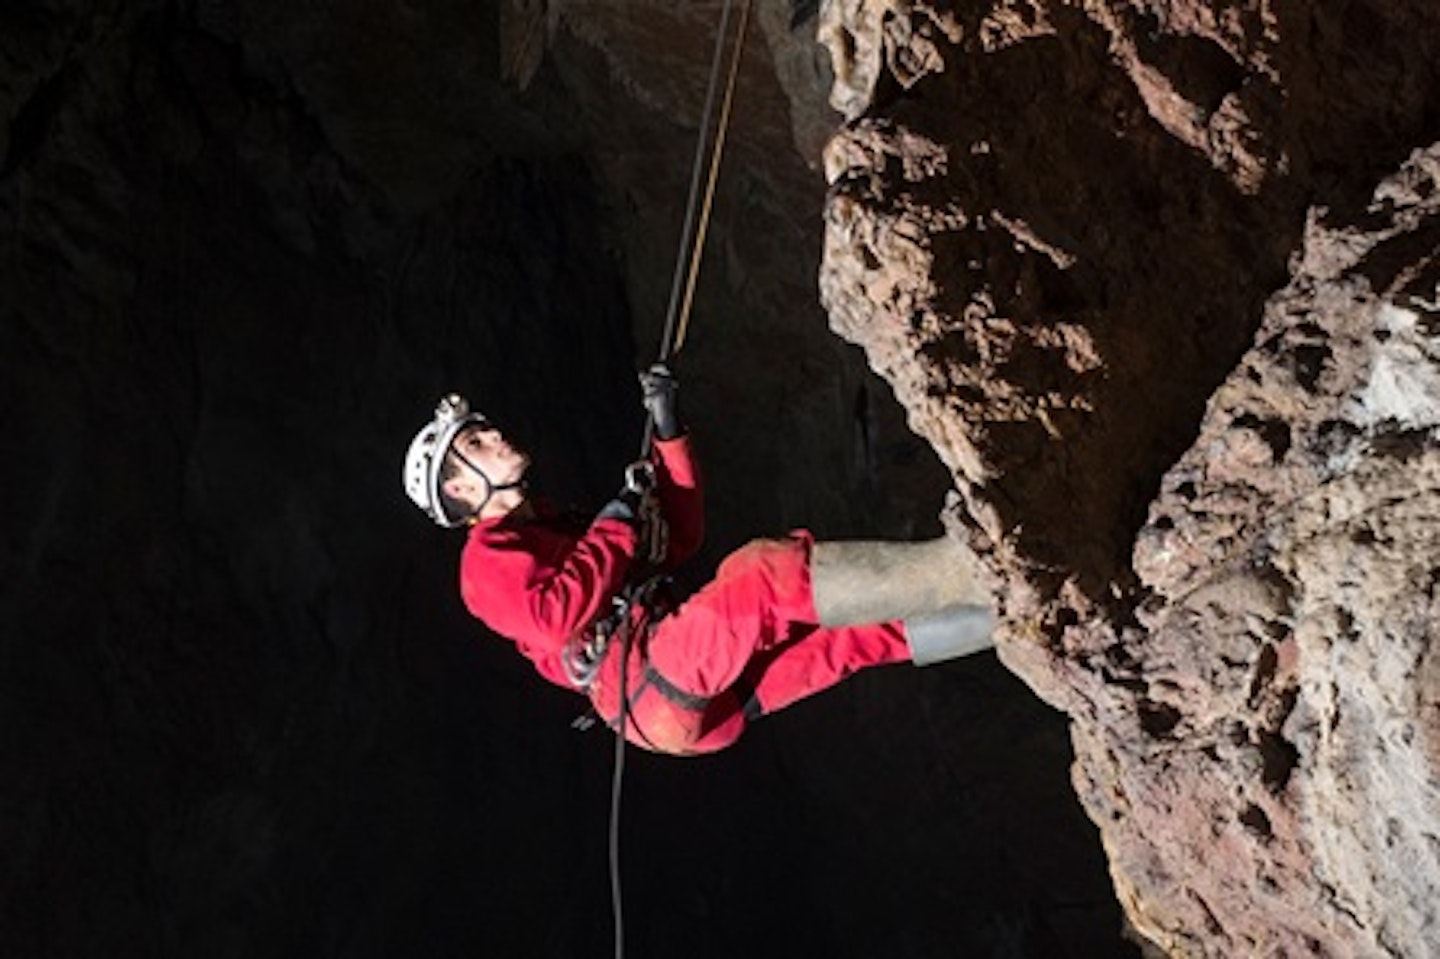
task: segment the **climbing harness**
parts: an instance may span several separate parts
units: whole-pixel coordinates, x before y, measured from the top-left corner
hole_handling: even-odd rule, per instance
[[[608,651],[616,644],[622,644],[635,635],[648,635],[649,629],[671,611],[668,599],[668,578],[661,576],[652,576],[628,585],[613,598],[610,612],[568,643],[562,652],[562,667],[569,681],[580,691],[589,692],[595,683]],[[643,669],[648,680],[651,669],[642,649]],[[672,697],[667,692],[666,697],[689,706],[689,699]],[[662,678],[659,684],[662,688],[675,688]],[[641,690],[637,689],[630,698],[631,702],[637,700]],[[613,729],[618,721],[618,717],[606,721]]]
[[[722,105],[711,147],[703,200],[699,197],[707,134],[711,126],[733,1],[725,0],[716,34],[705,103],[693,164],[685,218],[675,266],[666,318],[657,363],[666,364],[683,347],[713,202],[715,187],[729,123],[737,77],[753,0],[743,0],[731,52]],[[629,701],[627,678],[632,631],[628,624],[618,631],[621,661],[618,676],[619,711],[615,723],[616,735],[609,824],[610,872],[615,959],[624,958],[623,900],[619,853],[619,827]],[[638,462],[649,463],[654,437],[654,419],[647,417]],[[648,499],[654,500],[653,486]],[[696,226],[697,208],[700,222]]]
[[[624,627],[629,611],[629,601],[623,592],[612,599],[613,608],[610,613],[587,629],[569,640],[562,651],[561,664],[567,679],[578,691],[587,692],[593,684],[611,642]]]

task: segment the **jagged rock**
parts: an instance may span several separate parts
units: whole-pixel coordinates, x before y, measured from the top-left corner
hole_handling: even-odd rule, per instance
[[[1376,189],[1413,149],[1436,139],[1435,14],[1421,4],[1373,3],[1328,10],[1292,5],[1016,3],[959,11],[918,3],[834,3],[825,8],[837,83],[834,101],[850,119],[826,150],[830,195],[821,289],[835,330],[862,345],[955,475],[965,506],[957,519],[1005,583],[998,598],[1009,620],[1001,657],[1073,720],[1076,787],[1103,836],[1119,896],[1139,934],[1169,955],[1436,956],[1436,892],[1440,889],[1435,642],[1433,636],[1437,412],[1435,150],[1422,149]]]
[[[1255,346],[1212,399],[1197,442],[1167,475],[1135,553],[1135,567],[1154,595],[1139,617],[1146,633],[1124,636],[1122,645],[1143,667],[1132,676],[1147,685],[1151,744],[1139,751],[1107,736],[1113,771],[1122,784],[1155,778],[1150,757],[1162,752],[1174,783],[1163,816],[1210,820],[1206,842],[1157,845],[1162,808],[1095,784],[1086,799],[1108,834],[1119,876],[1150,935],[1180,953],[1230,954],[1316,951],[1347,955],[1434,955],[1440,882],[1440,715],[1437,711],[1434,558],[1440,542],[1440,392],[1436,254],[1440,249],[1440,146],[1418,152],[1358,219],[1312,215],[1291,283],[1268,304]],[[1198,859],[1208,843],[1230,847],[1236,855]]]

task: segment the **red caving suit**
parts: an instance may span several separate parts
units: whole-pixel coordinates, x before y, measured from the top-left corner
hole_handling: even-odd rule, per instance
[[[631,708],[625,725],[628,739],[647,749],[682,755],[716,751],[733,743],[753,716],[774,711],[832,685],[861,667],[909,660],[909,650],[899,622],[840,628],[817,627],[810,583],[811,534],[799,530],[780,540],[756,540],[726,557],[713,580],[632,643],[625,685]],[[536,501],[534,517],[520,518],[512,514],[473,525],[460,560],[460,588],[467,609],[494,631],[513,640],[546,679],[572,690],[560,658],[567,642],[610,611],[612,598],[622,589],[637,548],[637,532],[621,519],[597,518],[586,529],[564,519],[546,501]],[[703,536],[703,495],[687,436],[655,443],[657,491],[670,528],[666,570],[694,554]],[[598,713],[613,726],[618,715],[620,642],[612,642],[588,694]]]

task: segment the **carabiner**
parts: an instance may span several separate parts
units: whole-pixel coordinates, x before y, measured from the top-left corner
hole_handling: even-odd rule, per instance
[[[625,489],[644,496],[656,488],[656,477],[654,464],[648,460],[637,460],[626,467],[624,474]]]

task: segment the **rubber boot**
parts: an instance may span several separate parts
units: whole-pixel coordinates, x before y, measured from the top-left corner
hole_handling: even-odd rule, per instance
[[[877,623],[923,616],[957,604],[988,608],[992,599],[982,583],[979,564],[973,553],[957,540],[945,535],[935,540],[915,542],[872,541],[836,541],[815,543],[811,556],[811,577],[813,600],[820,625],[833,627]]]
[[[989,607],[966,604],[954,604],[936,612],[908,618],[902,622],[914,665],[924,666],[980,652],[994,647],[995,618]]]

